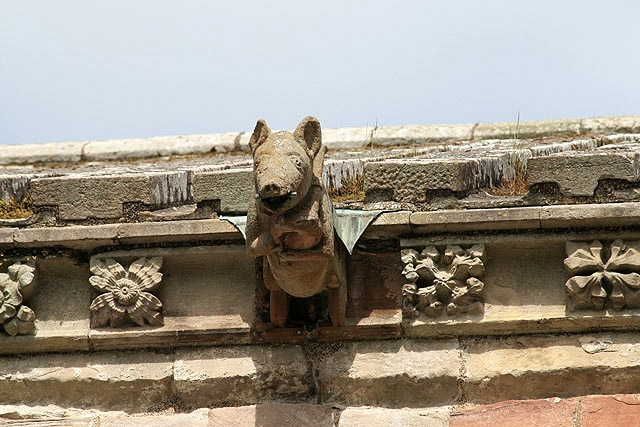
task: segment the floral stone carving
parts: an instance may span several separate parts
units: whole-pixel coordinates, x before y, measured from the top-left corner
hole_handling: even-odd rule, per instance
[[[35,314],[32,309],[23,304],[24,300],[24,293],[29,291],[33,286],[35,279],[35,259],[30,259],[24,262],[17,262],[8,267],[7,273],[0,273],[0,323],[7,334],[12,336],[21,335],[32,335],[36,333],[35,318]]]
[[[568,307],[570,311],[578,309],[603,309],[608,301],[615,310],[621,310],[625,307],[632,308],[640,308],[640,242],[630,242],[626,243],[618,239],[608,245],[596,240],[590,243],[582,242],[566,242],[567,257],[564,261],[564,265],[572,276],[565,284],[565,290],[569,298]]]
[[[93,258],[90,263],[90,270],[94,275],[89,279],[92,286],[98,290],[105,292],[94,299],[90,306],[91,318],[91,328],[107,326],[113,327],[121,327],[130,321],[141,326],[148,324],[154,326],[163,326],[162,311],[163,307],[161,301],[149,292],[157,289],[162,279],[162,275],[159,271],[162,265],[162,257],[153,258],[141,258],[133,262],[127,270],[119,263],[110,258],[104,259]]]
[[[484,283],[479,279],[484,273],[485,246],[481,244],[465,249],[456,245],[448,245],[444,250],[443,254],[434,246],[428,246],[420,253],[413,249],[401,250],[401,259],[404,264],[403,275],[408,282],[402,286],[403,302],[403,317],[408,318],[416,318],[421,312],[431,317],[437,317],[444,311],[450,315],[461,313],[468,313],[481,314],[484,310],[483,295]]]

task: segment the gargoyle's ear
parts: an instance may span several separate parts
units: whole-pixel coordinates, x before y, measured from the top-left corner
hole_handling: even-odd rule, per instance
[[[271,133],[271,131],[264,120],[260,118],[257,122],[252,135],[249,141],[249,144],[252,150],[254,150],[263,143],[268,137]]]
[[[308,150],[315,156],[318,152],[321,146],[321,139],[322,139],[320,123],[315,117],[307,116],[300,123],[294,132],[295,137],[303,140],[306,144]]]

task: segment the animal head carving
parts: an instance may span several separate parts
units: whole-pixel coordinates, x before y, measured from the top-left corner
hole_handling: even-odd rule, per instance
[[[304,118],[293,133],[285,131],[275,133],[271,131],[264,120],[259,120],[250,139],[249,143],[253,152],[254,164],[254,176],[257,202],[267,210],[274,213],[282,213],[296,206],[305,196],[308,192],[313,180],[314,160],[321,147],[321,130],[319,121],[311,116]]]

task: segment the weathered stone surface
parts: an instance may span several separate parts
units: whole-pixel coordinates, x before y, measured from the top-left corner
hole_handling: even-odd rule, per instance
[[[364,237],[369,238],[381,238],[393,236],[410,232],[410,211],[399,211],[395,212],[383,212],[369,225],[363,234]]]
[[[221,134],[198,135],[176,136],[166,136],[146,138],[138,138],[85,142],[82,159],[87,161],[110,160],[116,160],[164,156],[207,153],[212,152],[228,152],[237,150],[237,143],[238,133],[225,133]]]
[[[573,427],[581,425],[573,423],[577,417],[579,402],[571,400],[556,398],[545,399],[529,401],[507,401],[494,404],[454,410],[450,415],[449,427],[489,426],[504,427],[517,425],[521,427],[536,427],[540,426]],[[608,424],[599,424],[603,426]]]
[[[118,416],[108,415],[101,415],[92,419],[94,424],[87,424],[87,427],[188,427],[207,427],[209,424],[209,410],[206,408],[202,408],[189,413],[175,413],[171,414],[129,415],[123,414]]]
[[[390,160],[366,163],[364,168],[365,172],[365,192],[369,200],[374,201],[390,200],[408,202],[425,202],[428,191],[439,190],[448,190],[456,192],[469,190],[476,187],[476,183],[478,179],[474,160],[460,160],[440,161],[432,159],[410,161],[398,160]]]
[[[449,427],[449,407],[421,409],[404,408],[400,409],[393,409],[369,407],[354,407],[352,408],[347,408],[341,413],[338,427],[369,427],[374,426],[397,427]]]
[[[139,217],[141,221],[166,221],[181,220],[202,219],[206,219],[203,217],[196,217],[197,205],[195,204],[189,204],[176,207],[172,207],[153,211],[140,211]]]
[[[323,403],[351,406],[366,405],[380,405],[390,407],[422,407],[455,402],[458,392],[457,383],[460,366],[457,341],[413,341],[402,340],[396,341],[345,343],[342,347],[322,361],[318,366],[319,372],[318,380],[321,399]]]
[[[78,220],[90,218],[121,218],[124,214],[122,203],[139,203],[155,206],[161,206],[173,203],[180,203],[190,201],[189,186],[189,173],[181,171],[176,172],[137,174],[125,174],[101,176],[85,176],[81,174],[47,178],[36,178],[31,181],[31,195],[35,209],[47,206],[57,206],[57,210],[60,220]]]
[[[148,243],[221,240],[242,238],[242,234],[229,222],[217,219],[208,220],[189,220],[165,222],[128,223],[91,226],[48,227],[19,229],[0,229],[0,237],[4,234],[6,243],[15,243],[16,246],[24,247],[61,246],[75,248],[88,249],[100,246],[109,246],[119,242],[126,243]]]
[[[14,241],[14,235],[18,228],[0,228],[0,245],[13,245]]]
[[[559,120],[510,122],[479,124],[475,127],[473,134],[473,139],[516,139],[533,138],[545,136],[564,135],[576,135],[580,133],[581,129],[581,119],[563,119]]]
[[[637,425],[640,418],[640,395],[635,394],[622,395],[619,394],[610,396],[587,396],[582,399],[582,420],[581,427],[621,426],[633,426]]]
[[[385,146],[392,145],[409,145],[414,144],[418,145],[437,144],[459,141],[464,141],[472,139],[472,131],[475,125],[473,124],[459,124],[451,125],[443,124],[441,125],[424,125],[402,126],[388,126],[372,129],[369,137],[373,144]]]
[[[259,426],[270,427],[293,426],[326,427],[334,427],[336,416],[334,410],[319,405],[300,403],[296,404],[278,403],[263,403],[255,405],[236,407],[214,408],[209,411],[209,426],[225,426],[250,427]]]
[[[574,228],[600,227],[623,226],[631,226],[640,223],[640,203],[610,203],[606,204],[565,205],[549,206],[540,207],[540,217],[541,227],[547,229]]]
[[[501,339],[469,340],[465,354],[466,377],[464,387],[469,402],[492,402],[510,399],[531,399],[558,396],[562,397],[601,393],[629,393],[637,391],[637,377],[640,372],[640,347],[638,334],[601,334],[592,336],[517,336]],[[604,346],[592,346],[592,342],[604,342]]]
[[[245,213],[249,204],[253,202],[254,191],[253,174],[251,169],[229,169],[229,170],[206,172],[198,172],[193,175],[194,200],[199,203],[205,201],[219,201],[220,205],[220,213],[226,214]]]
[[[373,127],[355,127],[353,128],[345,128],[323,129],[323,141],[329,149],[343,149],[348,148],[355,149],[365,147],[371,142],[371,132],[373,131]]]
[[[29,144],[13,145],[3,145],[2,154],[0,157],[0,164],[26,164],[44,162],[76,162],[81,160],[82,152],[85,142],[61,142],[59,143]]]
[[[42,405],[53,404],[75,407],[91,407],[100,409],[137,410],[144,410],[168,399],[171,394],[171,382],[173,374],[171,355],[148,353],[102,353],[86,354],[79,360],[77,355],[71,354],[39,355],[22,358],[11,358],[5,357],[0,360],[0,400],[5,403],[24,403],[26,395],[30,404]]]
[[[582,120],[582,133],[591,134],[605,134],[628,133],[640,133],[640,116],[619,116],[615,117],[608,117],[588,118]]]
[[[311,397],[313,385],[307,363],[301,348],[297,346],[283,346],[281,347],[233,347],[192,350],[177,350],[174,371],[174,385],[177,396],[189,405],[208,406],[244,405],[257,403],[266,400],[291,400],[301,402]]]
[[[527,229],[540,229],[540,207],[524,207],[522,208],[481,209],[473,210],[444,210],[429,212],[413,212],[410,216],[411,229],[415,232],[423,233],[434,232],[448,232],[478,230],[504,230]]]
[[[145,243],[175,241],[173,242],[218,240],[233,239],[239,239],[243,236],[233,225],[226,221],[218,219],[212,219],[208,220],[186,220],[167,222],[143,223],[134,223],[118,224],[117,231],[118,240],[124,243]]]
[[[527,181],[530,186],[543,183],[556,183],[563,194],[570,196],[593,196],[599,180],[606,179],[618,179],[633,182],[638,181],[638,166],[635,154],[613,153],[593,153],[577,154],[562,154],[529,158],[527,165]]]
[[[17,230],[14,235],[15,246],[24,247],[59,246],[81,248],[90,248],[98,246],[108,245],[116,243],[118,234],[118,225],[114,224],[112,225],[90,226],[31,228]]]

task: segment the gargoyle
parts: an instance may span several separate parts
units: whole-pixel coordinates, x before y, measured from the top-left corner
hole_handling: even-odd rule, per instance
[[[248,253],[255,258],[263,257],[263,278],[265,286],[270,292],[270,321],[277,326],[284,326],[288,320],[287,294],[296,297],[310,297],[328,289],[329,315],[334,326],[344,324],[347,294],[343,252],[340,242],[335,238],[332,217],[332,205],[321,180],[325,148],[322,144],[320,123],[315,117],[305,117],[294,132],[272,132],[263,119],[258,121],[249,142],[253,152],[255,192],[255,204],[249,204],[246,232]]]

